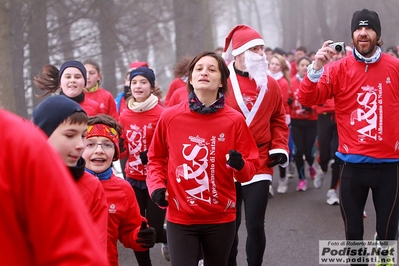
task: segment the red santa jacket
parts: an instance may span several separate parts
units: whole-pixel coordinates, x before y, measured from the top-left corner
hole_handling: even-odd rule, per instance
[[[275,79],[269,76],[267,78],[267,90],[259,90],[254,80],[247,77],[238,75],[234,71],[232,62],[229,66],[230,71],[229,86],[230,90],[226,95],[226,103],[245,115],[247,124],[258,147],[260,159],[260,167],[256,173],[258,180],[270,180],[274,169],[267,166],[272,160],[268,158],[270,153],[285,153],[288,159],[288,140],[289,130],[287,125],[285,112],[282,101],[282,96],[281,91]],[[232,78],[236,78],[239,87],[235,89],[232,84]]]

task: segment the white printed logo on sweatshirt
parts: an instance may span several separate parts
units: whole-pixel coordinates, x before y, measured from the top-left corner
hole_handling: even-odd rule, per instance
[[[129,174],[139,173],[141,175],[145,175],[147,170],[146,171],[146,167],[142,167],[142,162],[140,158],[140,152],[148,149],[147,141],[146,136],[147,138],[147,130],[152,129],[154,127],[152,123],[148,123],[150,124],[143,126],[143,128],[135,124],[131,124],[129,129],[126,130],[126,136],[128,143],[129,159],[128,166],[128,170]]]
[[[372,86],[367,85],[361,87],[361,91],[357,95],[357,103],[361,106],[355,110],[351,114],[350,121],[350,125],[357,127],[358,137],[358,142],[362,143],[366,142],[370,138],[374,140],[382,140],[383,127],[382,123],[383,111],[382,106],[383,102],[382,97],[382,84],[379,84],[377,89]]]
[[[109,208],[109,213],[116,213],[116,208],[115,204],[111,204]]]
[[[190,206],[196,206],[198,201],[202,201],[211,204],[218,204],[218,194],[215,181],[215,163],[216,141],[216,136],[212,136],[209,142],[197,135],[197,136],[189,136],[189,143],[183,145],[182,154],[186,162],[176,168],[176,181],[186,188],[187,200]],[[212,196],[208,196],[210,191]],[[209,173],[206,171],[209,167]]]

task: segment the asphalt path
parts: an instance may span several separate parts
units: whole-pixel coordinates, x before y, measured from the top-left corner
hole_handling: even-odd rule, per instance
[[[329,174],[324,183],[322,188],[318,189],[314,188],[312,181],[308,178],[308,190],[305,192],[296,192],[296,186],[298,181],[296,176],[290,180],[287,193],[281,194],[276,194],[277,184],[277,177],[273,183],[275,194],[270,200],[267,208],[265,225],[267,241],[267,245],[262,265],[291,265],[306,266],[319,265],[319,240],[341,240],[345,239],[344,232],[344,227],[338,205],[331,206],[326,203],[326,194],[330,184],[331,178]],[[375,215],[370,192],[366,206],[367,218],[364,219],[364,240],[372,240],[375,232]],[[242,225],[239,231],[239,254],[237,258],[237,262],[239,266],[243,266],[247,265],[246,260],[245,247],[246,232],[243,219]],[[119,256],[120,266],[134,266],[138,265],[132,250],[125,248],[119,244]],[[166,266],[171,264],[162,257],[160,250],[160,244],[156,244],[151,250],[152,266]],[[278,172],[278,168],[275,172],[275,177]]]

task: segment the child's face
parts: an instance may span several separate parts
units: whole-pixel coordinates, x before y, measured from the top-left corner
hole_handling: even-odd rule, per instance
[[[87,125],[86,123],[78,124],[70,124],[69,120],[66,120],[56,128],[49,138],[48,141],[55,149],[68,167],[72,167],[76,166],[77,162],[81,156],[86,146],[86,139]]]
[[[130,87],[132,95],[136,100],[138,102],[143,102],[149,98],[152,92],[152,90],[151,83],[144,76],[138,75],[131,80],[131,85]]]
[[[269,69],[273,74],[276,73],[280,72],[282,69],[281,70],[281,65],[279,60],[277,58],[273,57],[270,62],[269,67]]]
[[[83,91],[84,86],[85,82],[82,72],[77,68],[73,67],[67,67],[62,74],[60,83],[63,93],[69,97],[75,97],[81,94]]]
[[[90,169],[96,173],[101,173],[108,169],[112,164],[115,152],[115,146],[113,142],[108,138],[99,136],[100,137],[92,137],[87,139],[86,148],[82,156],[86,162],[86,168]]]
[[[89,64],[85,64],[84,66],[85,66],[87,73],[87,81],[86,88],[89,89],[90,89],[96,86],[97,82],[101,79],[101,75],[93,65]]]

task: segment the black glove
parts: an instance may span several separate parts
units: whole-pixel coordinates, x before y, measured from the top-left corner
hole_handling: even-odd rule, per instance
[[[236,151],[237,150],[230,150],[229,153],[229,159],[227,162],[228,165],[239,171],[244,167],[244,161],[242,158],[242,157],[241,153]]]
[[[140,229],[140,230],[137,235],[138,239],[137,238],[136,242],[141,244],[139,245],[143,248],[151,248],[155,245],[156,235],[155,229],[152,227],[147,227],[147,225],[146,221],[142,221],[142,223]]]
[[[142,152],[141,151],[139,155],[141,160],[142,164],[145,165],[148,163],[148,158],[147,156],[148,150],[146,150]]]
[[[308,112],[312,112],[314,110],[310,107],[302,106],[303,109]]]
[[[293,103],[293,100],[294,102],[293,98],[288,98],[287,102],[289,106],[290,105]]]
[[[151,196],[152,199],[154,203],[161,207],[166,207],[168,206],[168,202],[165,198],[166,188],[160,188],[155,190],[154,190]]]
[[[119,145],[120,153],[124,152],[126,149],[124,146],[124,140],[125,139],[121,138],[119,140]]]
[[[277,153],[269,155],[269,158],[273,160],[269,165],[268,163],[268,167],[271,168],[279,164],[284,164],[287,160],[287,156],[285,154],[281,153]]]

